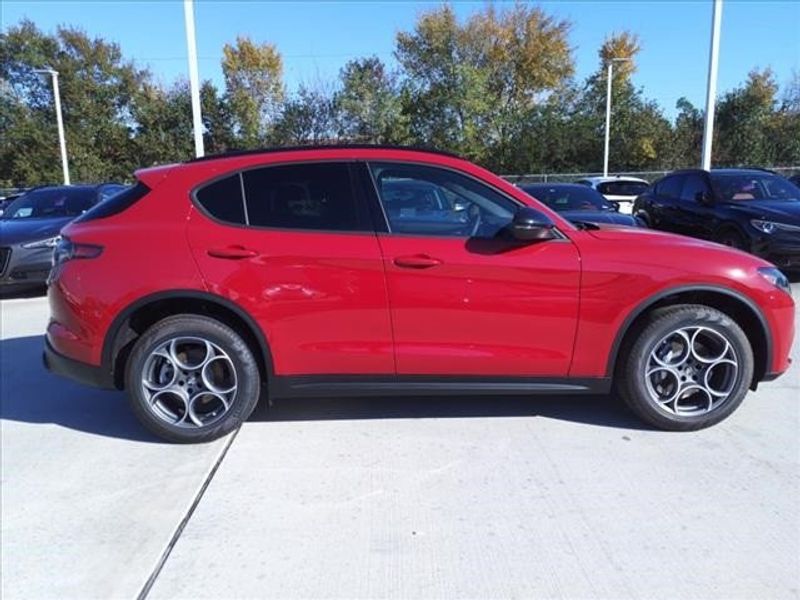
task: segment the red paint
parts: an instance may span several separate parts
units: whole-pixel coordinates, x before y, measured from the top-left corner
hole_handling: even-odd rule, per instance
[[[92,365],[101,365],[103,345],[114,317],[134,302],[161,291],[196,290],[221,296],[236,304],[260,326],[269,344],[277,374],[424,374],[605,377],[616,336],[634,310],[657,294],[684,286],[709,285],[733,290],[759,307],[767,320],[773,342],[770,372],[785,372],[794,332],[794,303],[755,271],[767,262],[705,242],[638,229],[608,228],[592,232],[580,231],[513,186],[477,166],[453,157],[405,150],[331,148],[240,156],[146,170],[137,174],[153,191],[122,213],[103,219],[69,225],[63,232],[76,242],[101,245],[104,252],[96,259],[72,260],[54,270],[49,293],[52,313],[47,335],[57,352]],[[565,238],[498,251],[498,242],[457,238],[245,228],[218,224],[194,207],[189,197],[192,188],[217,176],[251,166],[311,160],[376,160],[411,161],[460,170],[549,215]]]

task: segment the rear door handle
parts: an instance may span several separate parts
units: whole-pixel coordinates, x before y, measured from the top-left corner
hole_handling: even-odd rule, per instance
[[[418,254],[416,255],[412,255],[396,257],[393,261],[397,267],[421,269],[437,266],[442,264],[442,260],[423,254]]]
[[[249,249],[239,245],[232,245],[232,246],[212,248],[207,251],[208,255],[212,257],[232,260],[236,260],[255,257],[259,254],[255,250]]]

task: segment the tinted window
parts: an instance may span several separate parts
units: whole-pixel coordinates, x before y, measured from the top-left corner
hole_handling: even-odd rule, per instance
[[[709,192],[708,187],[703,176],[696,174],[691,174],[686,176],[682,187],[681,198],[683,200],[697,203],[698,195],[703,195]]]
[[[145,184],[138,181],[136,185],[127,187],[105,200],[96,205],[78,218],[75,222],[83,222],[108,217],[122,212],[134,204],[146,195],[150,190]]]
[[[211,216],[222,221],[235,224],[246,224],[240,176],[238,173],[213,182],[196,192],[196,200]]]
[[[76,217],[92,207],[96,202],[96,194],[94,188],[64,188],[34,190],[25,194],[10,204],[3,213],[3,219],[53,218]]]
[[[521,187],[525,192],[557,211],[588,210],[602,210],[609,209],[611,205],[600,193],[590,188],[576,185],[564,186],[529,185]]]
[[[611,181],[598,184],[597,188],[600,193],[606,195],[637,196],[644,193],[650,185],[644,182],[626,181]]]
[[[104,201],[110,198],[128,188],[130,186],[118,185],[106,185],[101,187],[99,193],[100,201]]]
[[[676,199],[680,197],[684,176],[671,176],[663,179],[657,184],[657,195],[663,197]]]
[[[781,177],[767,173],[750,174],[746,173],[712,173],[710,177],[717,196],[727,201],[776,200],[800,200],[800,189],[789,181]]]
[[[370,167],[391,232],[425,235],[468,237],[494,237],[509,224],[517,208],[515,203],[498,192],[468,177],[449,170],[417,165],[385,163],[371,163]]]
[[[314,163],[306,164],[269,167],[242,172],[249,225],[268,227],[345,231],[354,231],[371,229],[366,219],[362,217],[351,184],[348,165],[344,163]]]

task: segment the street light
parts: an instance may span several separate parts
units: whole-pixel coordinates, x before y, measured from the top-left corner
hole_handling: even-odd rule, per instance
[[[607,94],[606,111],[605,130],[604,153],[604,159],[603,176],[608,177],[609,153],[610,127],[611,107],[612,75],[613,77],[613,66],[615,62],[630,62],[631,58],[613,58],[609,60],[607,71]]]
[[[64,185],[70,185],[70,181],[67,157],[65,137],[62,115],[58,79],[58,72],[52,69],[48,68],[46,69],[34,69],[33,72],[41,74],[48,74],[52,77],[54,99],[56,114],[59,139],[62,168]]]
[[[195,155],[197,158],[204,156],[204,150],[200,95],[199,84],[199,76],[197,58],[193,4],[193,0],[184,0],[184,11],[190,84],[194,139],[195,147]]]
[[[722,0],[714,0],[712,18],[712,25],[709,60],[706,103],[702,149],[701,168],[705,170],[711,170],[711,159],[717,82],[720,29],[722,13]]]

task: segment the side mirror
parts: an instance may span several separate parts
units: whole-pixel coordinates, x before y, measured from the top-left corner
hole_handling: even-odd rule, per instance
[[[695,195],[695,199],[697,203],[702,205],[709,206],[714,204],[714,199],[712,195],[708,192],[698,191]]]
[[[534,209],[527,207],[523,207],[517,211],[510,225],[510,231],[515,240],[529,242],[543,240],[553,239],[555,236],[554,224],[542,213]]]
[[[614,212],[619,212],[621,206],[619,202],[611,200],[607,200],[611,208]]]

